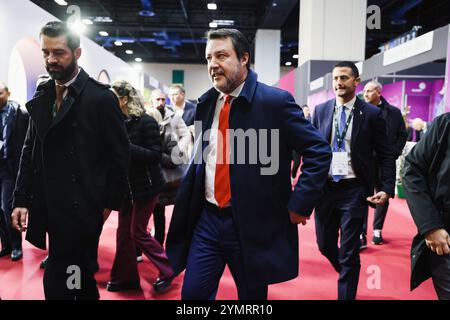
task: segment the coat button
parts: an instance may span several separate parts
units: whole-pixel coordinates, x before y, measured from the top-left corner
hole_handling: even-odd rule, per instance
[[[79,205],[80,204],[76,201],[73,202],[73,207],[74,209],[78,209]]]
[[[74,174],[73,173],[71,180],[73,183],[77,182],[77,176]]]
[[[69,154],[70,152],[70,155],[74,155],[75,153],[75,148],[76,147],[72,146],[70,148]]]

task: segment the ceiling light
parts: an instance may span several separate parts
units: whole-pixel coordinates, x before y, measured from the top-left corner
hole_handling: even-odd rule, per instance
[[[94,22],[103,23],[109,23],[113,22],[112,18],[108,17],[104,17],[98,16],[93,18]]]
[[[218,26],[219,25],[215,22],[210,22],[209,25],[210,28],[217,28]]]
[[[126,50],[126,52],[125,50],[126,54],[131,55],[133,54],[133,51],[131,50]]]
[[[291,66],[292,64],[293,63],[289,61],[285,63],[285,66]]]
[[[114,45],[118,46],[122,46],[123,44],[121,41],[117,40],[114,42]]]
[[[217,10],[217,4],[213,3],[208,3],[207,6],[208,9],[211,10]]]
[[[138,62],[142,62],[142,59],[138,57],[139,58],[135,58],[135,61]]]
[[[92,20],[85,18],[87,19],[83,19],[82,22],[87,25],[92,25],[93,24]]]
[[[84,24],[80,21],[77,21],[69,25],[69,28],[75,32],[79,34],[83,33],[86,29],[86,25]]]
[[[276,7],[277,5],[276,1],[275,3],[274,1],[272,4],[273,7]]]
[[[62,0],[54,0],[57,4],[63,6],[67,6],[68,4],[66,1]]]
[[[298,54],[294,54],[293,57],[293,59],[298,59],[299,57],[299,55]]]
[[[99,34],[100,36],[104,36],[105,37],[109,36],[109,33],[105,31],[100,31]]]

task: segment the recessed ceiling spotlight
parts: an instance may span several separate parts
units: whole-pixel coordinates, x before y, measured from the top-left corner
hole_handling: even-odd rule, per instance
[[[138,57],[139,58],[135,58],[135,61],[138,62],[142,62],[142,59]]]
[[[134,53],[133,50],[126,50],[126,52],[125,50],[126,54],[131,55]]]
[[[207,8],[210,10],[217,10],[217,4],[216,4],[212,2],[207,4]]]
[[[87,25],[92,25],[93,24],[92,20],[85,18],[87,19],[83,19],[82,22]]]
[[[100,31],[99,34],[101,36],[107,37],[109,34],[108,32],[104,31]]]
[[[210,28],[217,28],[218,26],[219,25],[215,22],[210,22],[209,25]]]
[[[124,44],[120,41],[118,40],[114,42],[114,45],[118,46],[122,46]]]
[[[298,59],[299,57],[299,55],[298,54],[294,54],[293,57],[294,59]]]
[[[57,4],[63,6],[67,6],[68,4],[66,1],[62,0],[54,0]]]
[[[285,66],[291,66],[292,64],[293,63],[289,61],[285,63]]]

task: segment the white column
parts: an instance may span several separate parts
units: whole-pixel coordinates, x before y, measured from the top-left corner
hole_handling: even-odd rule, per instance
[[[364,60],[365,54],[366,18],[367,0],[301,0],[300,4],[299,35],[299,65],[309,60],[340,60],[359,61]]]
[[[255,48],[255,63],[254,68],[258,76],[258,81],[262,82],[268,85],[273,85],[279,81],[280,77],[280,54],[281,32],[280,30],[268,30],[260,29],[256,31]]]

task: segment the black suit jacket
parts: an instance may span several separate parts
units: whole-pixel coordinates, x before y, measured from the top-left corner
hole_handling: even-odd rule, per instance
[[[406,143],[408,136],[403,118],[401,111],[397,108],[391,105],[381,96],[381,107],[385,109],[385,117],[387,128],[387,134],[389,142],[392,146],[397,159],[400,156]]]
[[[186,125],[189,126],[194,124],[196,110],[196,106],[195,104],[191,102],[186,100],[185,102],[185,106],[183,115],[182,117]]]
[[[382,116],[381,110],[374,106],[366,103],[357,97],[354,106],[354,111],[353,124],[351,138],[351,151],[352,167],[356,175],[361,181],[365,187],[367,197],[373,195],[375,180],[375,162],[381,170],[381,191],[385,191],[392,197],[394,196],[395,182],[395,155],[390,144],[385,143],[388,139],[386,131],[386,123]],[[335,98],[317,106],[314,111],[313,118],[313,124],[322,134],[325,139],[331,144],[331,138],[334,108],[336,104]],[[376,152],[377,157],[373,156]]]
[[[52,79],[40,85],[31,101],[26,104],[31,120],[23,150],[14,196],[14,207],[23,207],[29,209],[27,240],[39,248],[46,249],[46,233],[59,239],[58,248],[64,247],[63,243],[76,241],[81,245],[99,237],[103,222],[102,212],[104,208],[119,209],[126,189],[129,157],[129,143],[123,119],[119,107],[117,98],[109,87],[90,78],[85,71],[81,70],[75,82],[69,86],[67,95],[54,119],[52,119],[52,109],[55,99],[55,83]]]

